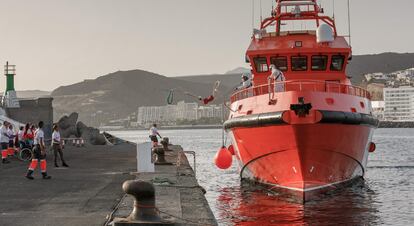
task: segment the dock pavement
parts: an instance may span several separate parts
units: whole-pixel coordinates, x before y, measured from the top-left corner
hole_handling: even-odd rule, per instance
[[[109,224],[112,218],[127,216],[132,209],[132,198],[125,195],[122,189],[122,183],[127,180],[137,179],[150,181],[155,184],[156,196],[156,204],[161,214],[162,218],[174,222],[178,225],[213,225],[217,224],[203,193],[203,189],[199,186],[186,157],[182,156],[178,158],[181,150],[179,146],[174,146],[174,152],[167,152],[167,161],[174,162],[174,165],[164,165],[155,167],[156,172],[151,174],[136,174],[136,150],[136,144],[124,143],[113,146],[93,146],[79,147],[67,146],[64,151],[64,157],[70,168],[53,167],[53,154],[47,154],[48,174],[52,176],[52,180],[42,180],[39,167],[35,172],[35,180],[31,181],[24,177],[29,163],[10,158],[11,164],[0,164],[0,226],[21,225],[44,226],[89,225],[102,225]],[[177,159],[181,160],[177,166]]]

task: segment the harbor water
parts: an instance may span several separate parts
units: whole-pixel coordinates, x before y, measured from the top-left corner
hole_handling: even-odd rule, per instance
[[[197,177],[201,186],[207,190],[206,197],[220,225],[329,225],[333,224],[348,225],[414,225],[414,129],[379,129],[375,132],[374,141],[377,145],[376,152],[370,154],[365,180],[333,194],[328,195],[321,200],[307,203],[303,205],[281,198],[279,194],[267,190],[261,187],[240,182],[237,165],[234,161],[232,168],[225,171],[217,169],[213,162],[214,156],[221,144],[221,129],[202,129],[200,130],[160,130],[161,135],[169,137],[171,142],[182,145],[185,150],[195,151],[197,158]],[[148,142],[148,131],[113,131],[109,133],[133,142]]]

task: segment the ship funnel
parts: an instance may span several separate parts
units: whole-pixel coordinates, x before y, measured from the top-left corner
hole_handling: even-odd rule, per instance
[[[321,43],[332,42],[334,41],[334,37],[332,28],[328,25],[326,24],[322,24],[318,27],[317,32],[317,43]]]

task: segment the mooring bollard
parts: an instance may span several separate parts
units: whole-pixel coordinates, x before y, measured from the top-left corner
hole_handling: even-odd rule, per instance
[[[127,219],[129,221],[141,221],[156,222],[160,222],[161,219],[157,212],[155,204],[155,190],[154,186],[150,183],[142,181],[136,180],[128,180],[123,183],[122,187],[125,193],[133,196],[134,200],[134,205],[133,210]]]
[[[155,164],[166,163],[165,157],[165,153],[164,148],[160,147],[155,147],[152,149],[154,154],[156,154],[157,157],[156,158]]]

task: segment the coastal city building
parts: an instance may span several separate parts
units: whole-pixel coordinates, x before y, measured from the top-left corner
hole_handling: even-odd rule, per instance
[[[383,92],[384,98],[384,120],[389,121],[414,121],[414,87],[406,86],[402,86],[397,88],[384,88]]]
[[[162,123],[166,125],[176,125],[178,121],[194,122],[201,119],[222,119],[223,109],[222,105],[215,105],[199,106],[198,103],[186,103],[183,101],[179,101],[176,105],[156,106],[142,106],[138,108],[137,121],[137,125],[147,127],[153,123]]]
[[[371,101],[372,108],[372,112],[374,116],[378,118],[379,120],[383,120],[384,116],[385,102],[383,101]]]

